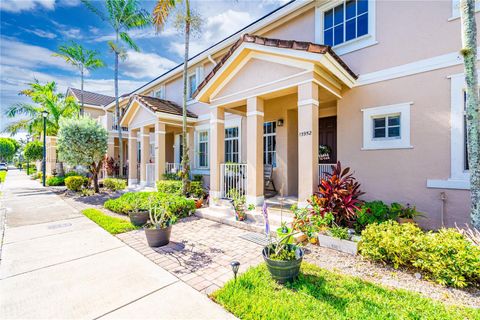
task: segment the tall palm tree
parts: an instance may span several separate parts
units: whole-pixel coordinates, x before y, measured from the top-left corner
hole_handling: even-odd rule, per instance
[[[471,220],[474,227],[480,230],[480,124],[478,83],[476,62],[477,60],[477,30],[475,16],[475,0],[461,0],[460,7],[462,30],[462,48],[461,53],[464,58],[465,78],[467,86],[466,91],[467,98],[466,102],[467,136],[467,144],[468,162],[470,174],[471,194]]]
[[[137,0],[105,0],[104,4],[104,8],[100,9],[93,5],[90,0],[81,0],[91,11],[97,15],[112,28],[115,34],[115,41],[109,41],[108,44],[115,56],[114,87],[115,85],[115,110],[117,122],[119,121],[121,116],[119,104],[118,85],[119,58],[126,58],[126,51],[123,44],[136,51],[140,50],[128,33],[128,31],[139,28],[143,28],[151,25],[151,17],[147,11],[141,8]],[[121,126],[117,123],[118,136],[119,142],[120,166],[120,175],[122,175],[123,161],[123,148],[122,131]]]
[[[19,103],[10,106],[5,112],[6,117],[14,119],[23,116],[22,118],[10,123],[4,130],[12,135],[20,131],[25,130],[36,136],[40,136],[43,131],[43,120],[42,111],[48,111],[48,115],[46,119],[47,127],[47,135],[56,135],[58,131],[61,118],[69,118],[78,115],[79,106],[75,101],[73,97],[64,97],[64,95],[56,92],[56,83],[53,81],[42,85],[36,79],[33,83],[29,84],[29,88],[21,91],[20,94],[30,97],[35,104]]]
[[[190,0],[158,0],[153,10],[153,22],[158,32],[160,32],[165,26],[169,17],[171,16],[175,9],[179,8],[180,11],[177,11],[176,22],[177,27],[184,33],[184,52],[183,75],[183,97],[182,112],[183,116],[182,127],[182,144],[183,148],[182,153],[182,191],[185,196],[187,194],[189,183],[189,161],[187,141],[187,84],[190,36],[192,31],[197,31],[200,29],[202,22],[201,17],[191,10]]]
[[[80,73],[81,79],[81,96],[80,101],[81,103],[80,114],[83,115],[84,107],[84,74],[89,71],[97,69],[105,65],[103,61],[98,58],[98,52],[84,48],[83,46],[72,41],[71,45],[64,45],[60,46],[58,50],[59,52],[54,54],[54,55],[62,58],[68,63],[72,65],[78,69]]]

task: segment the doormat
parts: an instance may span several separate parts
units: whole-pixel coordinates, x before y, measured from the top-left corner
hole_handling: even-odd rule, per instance
[[[265,234],[261,234],[253,232],[251,233],[247,233],[240,236],[239,237],[245,240],[246,240],[250,241],[259,245],[266,246],[268,245],[268,242],[266,238]]]

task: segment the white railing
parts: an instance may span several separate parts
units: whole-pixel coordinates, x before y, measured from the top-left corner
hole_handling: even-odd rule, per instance
[[[153,163],[147,163],[146,166],[146,182],[147,186],[154,186],[155,184],[155,164]]]
[[[328,177],[327,174],[327,173],[331,174],[332,172],[332,165],[336,165],[332,163],[333,164],[319,164],[318,166],[319,184],[322,179],[326,179]]]
[[[230,198],[230,190],[235,189],[242,195],[246,195],[247,189],[247,164],[228,163],[230,164],[220,164],[220,178],[221,198]]]
[[[165,166],[165,173],[171,173],[175,174],[182,170],[182,165],[179,163],[169,163],[167,162]]]

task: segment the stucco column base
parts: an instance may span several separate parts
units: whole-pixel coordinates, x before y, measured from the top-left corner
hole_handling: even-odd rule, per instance
[[[210,128],[211,137],[210,141],[211,145],[210,150],[210,195],[215,194],[217,199],[221,197],[220,172],[220,166],[224,161],[224,139],[225,135],[224,120],[224,109],[220,107],[217,107],[210,110],[210,122],[211,130]]]
[[[298,154],[301,155],[298,160],[298,199],[300,203],[304,202],[317,190],[318,186],[318,137],[319,133],[318,124],[318,85],[312,82],[299,85],[298,88]]]
[[[246,198],[246,205],[254,204],[256,206],[262,206],[264,202],[264,196],[258,196],[256,197],[247,195]]]

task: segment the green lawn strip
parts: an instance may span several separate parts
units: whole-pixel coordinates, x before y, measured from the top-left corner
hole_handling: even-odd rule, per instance
[[[137,229],[137,228],[130,223],[130,222],[120,218],[108,216],[101,211],[97,209],[90,208],[82,211],[83,214],[104,229],[113,235],[126,232]]]
[[[5,182],[6,174],[7,176],[7,171],[0,171],[0,182]]]
[[[212,294],[212,298],[236,316],[242,319],[297,319],[301,320],[310,319],[404,319],[480,319],[480,310],[462,307],[447,306],[440,302],[426,298],[416,293],[398,289],[392,290],[354,277],[342,275],[322,269],[312,264],[303,263],[301,273],[298,280],[291,284],[281,285],[272,280],[264,264],[250,269],[237,278],[237,282],[230,281],[222,288]]]

